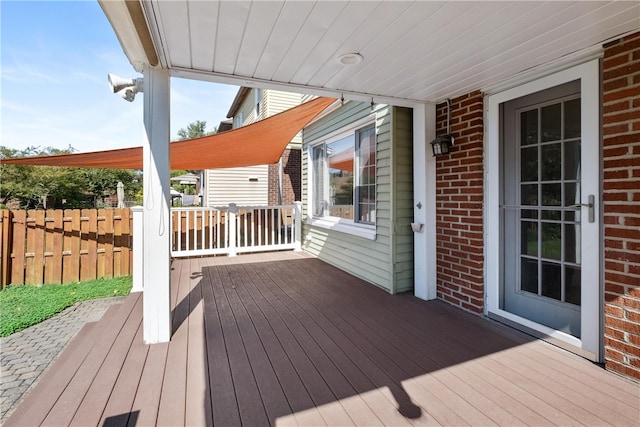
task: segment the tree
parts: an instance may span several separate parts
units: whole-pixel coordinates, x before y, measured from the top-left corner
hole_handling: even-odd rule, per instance
[[[98,201],[107,195],[115,194],[118,180],[124,183],[127,195],[131,198],[135,197],[142,185],[142,178],[139,172],[131,170],[76,168],[67,167],[11,165],[1,164],[0,169],[0,203],[5,204],[12,202],[23,208],[63,207],[68,208],[74,208],[95,207]],[[37,155],[69,154],[76,151],[72,147],[62,150],[50,147],[42,149],[38,147],[30,147],[24,150],[12,149],[0,145],[0,158],[23,157]]]
[[[182,128],[178,130],[178,140],[183,140],[196,138],[210,135],[216,133],[217,129],[214,127],[213,131],[209,132],[206,131],[206,121],[198,120],[189,124],[186,129]]]

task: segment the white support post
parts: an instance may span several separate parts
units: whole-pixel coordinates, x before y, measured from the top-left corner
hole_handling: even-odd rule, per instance
[[[293,203],[295,207],[294,210],[294,251],[301,251],[302,249],[301,245],[302,229],[302,201],[297,201]]]
[[[231,203],[229,206],[229,221],[228,219],[229,227],[229,233],[228,240],[229,244],[228,249],[228,256],[233,257],[237,255],[236,243],[237,241],[237,225],[236,221],[237,215],[237,207],[235,203]]]
[[[133,239],[132,243],[133,247],[133,284],[131,292],[143,292],[144,276],[144,223],[143,221],[144,211],[142,206],[133,206],[131,210],[133,217]]]
[[[143,316],[144,342],[150,344],[168,342],[171,336],[170,305],[170,209],[169,150],[170,132],[169,128],[170,118],[170,98],[169,75],[167,70],[146,67],[144,71],[144,139],[143,144],[144,202],[144,270]]]
[[[436,299],[436,282],[437,278],[436,263],[436,161],[432,154],[429,144],[435,137],[436,116],[435,105],[429,104],[419,104],[413,107],[413,169],[414,191],[414,223],[424,224],[421,232],[414,232],[414,296],[424,300]]]

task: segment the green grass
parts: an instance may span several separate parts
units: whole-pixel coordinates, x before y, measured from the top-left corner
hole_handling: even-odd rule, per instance
[[[88,282],[57,285],[29,286],[31,285],[9,286],[0,292],[0,336],[4,337],[36,324],[51,317],[77,302],[98,298],[129,295],[132,285],[132,280],[130,276],[111,279],[101,279]]]

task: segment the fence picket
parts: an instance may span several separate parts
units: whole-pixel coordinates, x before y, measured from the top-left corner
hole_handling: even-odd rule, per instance
[[[114,220],[114,209],[104,209],[102,212],[103,222],[104,256],[104,271],[101,277],[108,278],[113,278],[113,256]]]
[[[2,225],[1,229],[0,254],[1,259],[0,264],[0,288],[4,288],[11,280],[11,250],[13,213],[8,210],[2,210]]]
[[[63,262],[63,270],[62,279],[63,283],[78,282],[80,279],[80,258],[81,236],[80,210],[68,209],[64,211],[63,225],[64,224],[63,250],[62,254]]]
[[[80,280],[83,281],[95,280],[98,268],[97,263],[97,213],[95,209],[83,209],[81,212],[81,233],[82,237],[81,241],[80,262]]]
[[[45,215],[45,242],[44,265],[44,283],[49,284],[60,284],[62,281],[62,251],[63,225],[62,211],[58,210],[48,209]]]
[[[27,213],[27,241],[25,257],[25,284],[43,284],[44,253],[44,240],[45,212],[42,210],[29,210]]]
[[[18,211],[14,211],[13,225],[12,254],[12,265],[11,284],[24,284],[25,278],[25,256],[26,234],[26,223],[27,213],[24,209]]]

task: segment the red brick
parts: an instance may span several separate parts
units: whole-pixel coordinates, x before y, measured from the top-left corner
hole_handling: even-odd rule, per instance
[[[611,190],[635,189],[639,188],[638,187],[638,182],[632,181],[605,181],[604,184],[604,191]]]
[[[626,319],[634,322],[640,322],[640,314],[639,312],[631,311],[626,311]]]
[[[613,361],[607,361],[605,364],[605,368],[608,370],[619,373],[619,374],[628,376],[633,378],[640,379],[640,369],[636,369],[633,367],[626,365]]]
[[[605,81],[624,76],[628,76],[640,72],[640,63],[630,63],[630,64],[615,68],[611,69],[605,69],[603,76],[604,81]]]
[[[605,283],[605,291],[611,293],[615,294],[622,295],[625,293],[625,288],[622,286],[616,284],[610,283]]]
[[[605,135],[604,141],[604,145],[606,146],[623,145],[627,145],[636,143],[640,142],[640,135],[636,134],[624,134],[626,135],[607,136]]]
[[[622,39],[620,43],[616,44],[615,46],[611,45],[606,45],[605,54],[605,59],[616,56],[618,54],[631,51],[631,50],[640,48],[640,40],[635,35],[631,38],[626,38]]]
[[[604,169],[614,168],[618,168],[633,167],[637,165],[637,159],[626,157],[628,158],[606,159],[604,161]]]
[[[636,97],[636,96],[640,95],[640,87],[630,87],[632,88],[627,88],[615,91],[612,91],[604,94],[604,102],[606,103],[619,100],[626,98]]]
[[[631,332],[636,334],[640,334],[640,324],[635,323],[609,316],[605,316],[605,324],[608,326],[620,329],[629,332]]]
[[[616,123],[616,124],[605,126],[603,127],[605,137],[606,136],[614,136],[614,135],[627,133],[630,131],[630,127],[631,127],[630,123],[621,123],[623,124]]]
[[[603,61],[603,69],[610,69],[627,63],[632,60],[632,56],[629,52],[624,52],[624,53],[616,56],[612,56],[608,58]]]
[[[606,202],[620,201],[624,202],[628,201],[629,198],[627,193],[620,193],[608,192],[604,194],[603,195],[603,200]]]
[[[623,262],[640,263],[640,253],[635,253],[631,252],[621,251],[605,250],[605,259],[612,259]],[[640,218],[635,218],[635,220],[640,221]],[[630,218],[627,218],[626,221],[630,221]]]
[[[603,154],[605,158],[609,159],[613,157],[619,157],[628,155],[630,152],[630,147],[626,146],[616,146],[612,147],[608,147],[603,150]]]
[[[617,329],[614,329],[609,327],[605,327],[604,330],[605,335],[615,339],[622,340],[623,340],[625,335],[624,332]]]
[[[630,85],[630,79],[627,77],[622,77],[617,79],[605,82],[603,85],[603,89],[605,93],[614,90],[626,87]]]
[[[625,100],[621,101],[605,105],[603,111],[605,115],[616,112],[626,110],[630,108],[630,101],[628,100]]]
[[[626,121],[636,120],[640,119],[640,110],[635,111],[631,110],[632,111],[619,112],[621,113],[607,115],[603,117],[603,121],[604,125]]]
[[[608,360],[613,360],[618,362],[622,362],[624,361],[624,357],[623,353],[611,348],[605,348],[605,358]]]
[[[621,169],[619,170],[605,170],[604,173],[604,178],[605,180],[626,179],[630,177],[630,171],[627,169]]]

